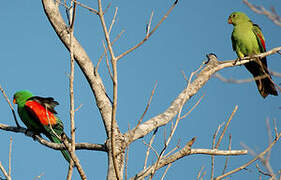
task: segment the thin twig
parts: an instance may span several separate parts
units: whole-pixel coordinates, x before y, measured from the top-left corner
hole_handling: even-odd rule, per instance
[[[224,121],[223,123],[219,125],[216,131],[213,136],[212,145],[212,149],[215,150],[215,145],[216,137],[218,134],[220,130],[220,128],[224,125]],[[213,180],[214,174],[214,159],[215,161],[214,156],[213,154],[211,157],[211,180]]]
[[[87,180],[86,174],[85,173],[81,165],[77,156],[76,155],[75,151],[73,152],[71,147],[71,143],[70,145],[65,134],[62,134],[61,141],[62,139],[62,142],[65,146],[71,157],[71,158],[73,161],[75,165],[76,166],[81,179],[83,180]]]
[[[269,118],[266,118],[266,123],[267,131],[268,135],[267,133],[268,137],[268,143],[269,145],[272,141],[271,129],[269,121]],[[269,159],[271,155],[271,151],[270,150],[267,154],[267,158],[266,156],[265,161],[269,161]]]
[[[97,74],[97,71],[99,67],[101,61],[104,56],[105,54],[106,56],[107,51],[107,49],[104,44],[104,51],[100,57],[95,68],[95,74]],[[112,45],[118,40],[125,31],[123,29],[116,37],[112,42]]]
[[[226,124],[224,127],[224,128],[221,135],[220,135],[219,139],[216,144],[215,149],[219,149],[218,148],[223,137],[230,123],[230,122],[232,119],[238,108],[238,105],[236,105],[233,111]]]
[[[7,102],[8,103],[13,115],[15,122],[17,126],[17,127],[21,127],[18,122],[16,116],[15,111],[12,105],[9,100],[9,99],[1,85],[0,84],[0,89],[4,97]]]
[[[169,144],[172,139],[177,127],[179,122],[181,119],[181,115],[182,109],[184,105],[184,102],[182,102],[179,109],[177,118],[174,127],[173,125],[169,136],[167,140],[165,140],[164,146],[155,164],[151,174],[150,179],[152,179],[156,171],[157,167],[158,166],[160,161],[166,150]],[[191,73],[190,79],[190,81],[193,75],[193,73]],[[186,85],[189,86],[189,85],[190,84]],[[186,94],[187,96],[187,93]]]
[[[204,171],[202,176],[201,176],[200,180],[204,180],[203,179],[206,174],[206,171]]]
[[[154,13],[152,10],[150,17],[149,22],[146,29],[146,35],[147,39],[150,32],[150,28],[151,26],[152,20]]]
[[[163,156],[165,159],[167,157],[175,151],[179,149],[180,147],[179,143],[180,145],[180,141],[178,141],[177,145],[170,151]]]
[[[155,138],[156,134],[158,130],[158,128],[156,128],[153,133],[151,138],[149,142],[149,145],[147,149],[144,163],[144,168],[142,169],[146,169],[148,159],[150,152],[150,150],[152,146],[152,144]]]
[[[163,174],[161,180],[164,180],[164,178],[166,175],[168,170],[171,166],[173,164],[168,164],[168,165]]]
[[[158,23],[148,35],[146,35],[144,39],[136,45],[123,53],[116,58],[116,60],[119,60],[123,57],[139,47],[155,32],[162,23],[168,16],[173,9],[176,5],[178,1],[179,0],[176,0],[167,12]]]
[[[272,177],[271,174],[268,173],[263,171],[259,166],[257,162],[256,167],[258,169],[258,173],[259,172],[264,175],[267,176]]]
[[[76,14],[76,6],[77,4],[72,0],[71,2],[71,6],[73,7],[70,12],[70,22],[69,20],[70,28],[69,27],[70,35],[70,69],[69,84],[70,104],[70,112],[69,110],[70,116],[70,121],[71,129],[70,127],[71,139],[71,151],[74,155],[75,151],[75,124],[74,117],[75,113],[74,98],[74,52],[73,54],[74,48],[73,42],[74,34],[74,26]],[[70,159],[68,172],[67,176],[67,180],[71,180],[72,179],[73,169],[74,163],[72,159]]]
[[[277,138],[278,134],[278,133],[276,121],[277,120],[273,119],[274,129],[275,135]]]
[[[36,180],[41,178],[44,174],[45,173],[41,173],[41,174],[37,176],[32,180]]]
[[[226,169],[228,164],[229,157],[227,156],[225,160],[225,163],[224,168],[222,174],[222,175],[225,174]],[[228,150],[231,150],[231,140],[232,142],[231,133],[229,136],[229,141]]]
[[[118,7],[116,7],[115,10],[115,12],[110,26],[108,31],[109,35],[110,35],[112,28],[115,23],[116,16],[118,11]]]
[[[128,178],[128,165],[129,151],[129,146],[126,147],[125,162],[125,180],[129,179]],[[128,131],[130,129],[130,125],[128,123]]]
[[[152,145],[153,144],[147,144],[144,140],[142,141],[144,144],[145,145],[151,149],[152,149],[158,159],[159,157],[159,155],[157,151]],[[150,142],[151,142],[151,141],[150,140]]]
[[[204,170],[204,166],[202,166],[199,172],[198,172],[196,180],[199,180],[201,176],[201,172]]]
[[[259,154],[254,158],[248,162],[241,166],[233,170],[228,172],[223,175],[216,177],[215,180],[219,180],[223,178],[239,171],[246,168],[248,166],[254,162],[262,156],[264,156],[270,149],[271,151],[271,149],[279,139],[281,137],[281,133],[279,133],[277,137],[274,140],[264,151]]]
[[[262,79],[266,77],[267,77],[267,75],[263,75],[250,78],[244,79],[240,79],[226,78],[224,77],[219,73],[218,72],[214,74],[213,77],[217,78],[221,81],[223,82],[230,83],[238,84],[247,83],[257,80]],[[270,71],[270,75],[278,77],[281,77],[281,74],[277,72]]]
[[[11,180],[11,178],[6,171],[1,162],[0,160],[0,169],[4,175],[7,179],[7,180]]]
[[[180,118],[183,119],[187,116],[198,106],[201,101],[205,96],[205,94],[203,94],[195,104],[196,105],[193,105],[191,109],[185,114]]]
[[[152,99],[154,95],[157,85],[157,81],[156,80],[154,87],[152,91],[148,102],[146,106],[145,110],[142,115],[138,122],[136,127],[138,127],[138,125],[142,122],[144,117],[147,112],[152,101]]]
[[[80,2],[75,0],[73,0],[76,4],[84,8],[89,10],[91,12],[95,14],[98,14],[98,11]],[[69,7],[65,4],[67,3],[61,3],[60,0],[56,0],[56,2],[62,5],[67,8]]]
[[[10,178],[11,176],[11,159],[12,145],[12,137],[10,137],[10,141],[9,152],[9,167],[8,174]]]
[[[271,12],[267,10],[263,7],[261,6],[257,6],[250,3],[246,0],[243,0],[243,1],[250,9],[256,13],[265,15],[266,16],[273,22],[277,25],[281,27],[281,18],[276,12],[274,8],[272,8]]]
[[[104,41],[102,41],[104,49],[106,59],[106,63],[108,71],[112,81],[113,81],[113,77],[110,67],[108,57],[107,51]]]

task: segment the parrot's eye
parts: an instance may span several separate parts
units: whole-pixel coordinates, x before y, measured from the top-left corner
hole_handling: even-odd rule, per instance
[[[236,17],[235,13],[232,17]]]

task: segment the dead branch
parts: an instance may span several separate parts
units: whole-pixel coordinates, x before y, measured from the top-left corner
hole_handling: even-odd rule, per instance
[[[152,131],[156,128],[165,125],[169,122],[175,117],[179,110],[181,103],[185,103],[202,88],[211,77],[215,73],[225,68],[243,65],[244,64],[255,60],[258,56],[259,58],[274,54],[281,50],[281,47],[276,47],[264,53],[259,54],[252,57],[247,57],[243,58],[239,61],[235,60],[222,61],[218,61],[216,55],[212,54],[207,55],[208,59],[205,66],[197,76],[188,87],[181,92],[178,96],[164,112],[152,118],[129,131],[124,134],[126,143],[128,146],[132,142],[146,135]]]
[[[223,82],[230,83],[239,84],[243,83],[247,83],[260,79],[262,79],[268,76],[262,75],[264,76],[258,76],[251,78],[244,79],[240,79],[226,78],[219,73],[218,72],[214,74],[213,77],[217,78]],[[271,75],[277,77],[281,77],[281,73],[271,71],[270,74]]]
[[[73,157],[75,154],[75,124],[74,117],[75,113],[74,102],[74,57],[73,50],[74,46],[73,45],[72,40],[74,36],[74,25],[76,14],[76,8],[77,4],[72,0],[71,2],[71,6],[69,20],[70,42],[70,51],[69,49],[70,55],[70,67],[69,84],[70,104],[70,108],[69,112],[70,116],[70,122],[71,144],[70,149]],[[69,164],[68,172],[67,176],[67,180],[71,180],[72,179],[73,169],[74,163],[72,158],[71,157]],[[81,170],[78,169],[78,170],[81,175]],[[81,167],[80,167],[76,165],[79,168],[83,168]]]
[[[111,123],[111,113],[112,109],[110,100],[107,95],[102,80],[99,75],[98,72],[94,73],[94,66],[91,60],[84,49],[74,36],[72,40],[73,46],[73,54],[76,62],[79,66],[81,70],[84,74],[90,86],[96,100],[97,107],[99,108],[106,131],[107,135],[110,131]],[[57,3],[53,0],[42,0],[43,7],[46,15],[50,22],[53,28],[60,39],[67,49],[69,50],[71,45],[70,40],[70,34],[69,29],[67,25],[62,17]]]
[[[246,0],[243,0],[243,1],[250,9],[256,13],[265,15],[266,16],[273,22],[277,25],[281,27],[281,17],[276,13],[278,12],[276,12],[274,7],[271,8],[271,12],[267,10],[262,6],[257,6],[252,4]]]
[[[126,55],[133,51],[139,47],[145,42],[149,39],[149,38],[158,28],[162,23],[168,16],[177,4],[178,2],[178,0],[176,0],[167,12],[158,23],[152,30],[152,31],[147,34],[146,35],[144,39],[140,42],[131,48],[120,55],[115,59],[118,60],[119,60]]]
[[[0,129],[17,133],[21,133],[31,137],[36,141],[45,146],[51,148],[55,150],[61,150],[66,149],[63,144],[53,143],[45,139],[31,131],[26,129],[27,128],[19,127],[9,126],[4,124],[0,124]],[[90,150],[107,152],[108,151],[105,145],[104,144],[100,144],[82,143],[76,143],[75,146],[77,150]]]
[[[12,138],[10,138],[9,154],[9,169],[8,170],[10,171],[7,172],[1,162],[0,160],[0,169],[6,178],[6,180],[11,180],[12,179],[11,176],[11,150]],[[2,179],[1,177],[0,179]]]
[[[222,174],[226,174],[225,173],[228,163],[229,157],[227,156],[225,160],[225,163],[224,168]],[[231,150],[231,141],[232,143],[231,139],[232,141],[231,135],[230,133],[229,137],[229,141],[228,150]]]
[[[73,160],[73,162],[77,169],[81,179],[83,180],[87,180],[86,174],[85,173],[81,165],[77,156],[76,155],[75,151],[73,151],[70,143],[69,143],[65,134],[63,134],[61,139],[63,144],[66,148],[70,155],[72,160]],[[71,177],[70,178],[71,180]]]
[[[195,140],[195,138],[192,139],[192,140],[187,143],[184,147],[175,153],[167,157],[163,158],[160,160],[156,170],[157,170],[186,156],[191,155],[197,154],[208,155],[229,156],[244,155],[246,155],[248,151],[246,150],[230,150],[204,149],[191,149],[191,147]],[[132,178],[129,179],[133,180],[137,180],[142,179],[147,176],[148,176],[152,173],[154,166],[155,165],[152,165],[148,167],[140,172]]]
[[[5,169],[2,164],[0,160],[0,169],[3,173],[7,180],[11,180],[11,177],[10,177]]]
[[[273,146],[274,146],[281,136],[281,133],[279,133],[277,137],[274,140],[264,151],[259,154],[254,158],[248,162],[241,166],[233,170],[228,172],[223,175],[216,177],[215,180],[219,180],[223,178],[239,171],[246,168],[248,166],[257,160],[262,156],[263,156],[269,151],[270,151]]]
[[[17,120],[15,112],[13,107],[9,100],[9,99],[1,85],[0,84],[0,89],[4,97],[7,102],[8,103],[13,115],[14,119],[16,123],[17,127],[21,127],[20,126]]]

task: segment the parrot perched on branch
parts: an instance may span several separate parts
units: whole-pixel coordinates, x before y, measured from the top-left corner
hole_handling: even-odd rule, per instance
[[[60,139],[56,136],[62,137],[60,136],[64,133],[63,128],[63,124],[61,120],[56,116],[57,112],[54,110],[55,106],[60,104],[51,97],[43,98],[45,97],[34,96],[30,91],[22,90],[15,93],[13,97],[13,103],[18,105],[18,113],[22,121],[26,126],[30,130],[38,134],[43,133],[51,142],[58,143],[62,143]],[[70,157],[68,150],[61,150],[64,157],[69,163]]]
[[[260,28],[258,25],[252,23],[252,22],[246,14],[242,12],[233,12],[228,19],[228,23],[233,25],[234,27],[231,38],[233,50],[236,51],[238,58],[242,58],[246,56],[250,56],[265,52],[266,50],[265,44],[265,40]],[[278,94],[275,87],[267,68],[267,62],[266,57],[262,58],[258,58],[254,61],[245,64],[246,69],[252,74],[255,79],[256,84],[260,93],[263,98],[266,98],[270,94],[277,96]]]

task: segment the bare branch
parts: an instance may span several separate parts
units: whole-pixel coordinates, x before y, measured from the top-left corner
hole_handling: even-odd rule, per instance
[[[173,9],[176,5],[178,1],[179,0],[176,0],[167,12],[158,23],[149,34],[147,34],[143,40],[136,45],[120,55],[115,59],[118,60],[119,60],[123,57],[139,47],[155,32],[162,23],[168,16]]]
[[[144,112],[143,113],[141,117],[138,122],[137,126],[142,122],[144,117],[147,112],[152,101],[152,99],[154,95],[157,85],[157,81],[156,80],[154,87],[152,91],[148,102]]]
[[[161,178],[161,180],[164,180],[165,175],[166,175],[168,170],[171,166],[173,164],[168,164],[168,165],[163,174]]]
[[[9,126],[4,124],[0,124],[0,129],[7,131],[11,131],[17,133],[22,133],[27,135],[31,137],[35,140],[39,142],[41,144],[47,147],[51,148],[55,150],[62,150],[66,149],[64,145],[63,144],[53,143],[49,141],[46,140],[39,135],[38,135],[31,131],[26,129],[27,128],[19,127]],[[91,150],[107,152],[108,151],[105,145],[103,144],[99,144],[81,143],[76,143],[75,146],[77,150]]]
[[[228,161],[229,157],[227,156],[225,160],[225,163],[224,168],[222,174],[224,174],[226,170],[228,163]],[[229,141],[228,150],[231,150],[231,141],[232,143],[231,139],[232,141],[231,137],[231,133],[229,136]]]
[[[118,7],[116,7],[115,10],[114,17],[113,18],[109,29],[108,32],[110,34],[113,26],[115,22],[116,16],[118,11]]]
[[[15,112],[13,107],[9,100],[9,99],[1,85],[0,84],[0,89],[4,97],[7,102],[8,103],[13,115],[14,119],[16,123],[17,127],[21,127],[20,126],[17,120]]]
[[[160,160],[156,170],[157,170],[186,156],[196,154],[209,155],[213,155],[230,156],[243,155],[247,154],[247,150],[219,150],[213,149],[215,150],[209,149],[191,149],[191,147],[195,140],[195,138],[194,138],[186,144],[183,148],[168,157],[164,158]],[[141,179],[151,174],[154,166],[153,164],[152,166],[150,166],[138,173],[135,177],[131,178],[131,180],[136,180]]]
[[[10,178],[11,176],[11,159],[12,145],[12,137],[10,137],[10,141],[9,152],[9,167],[8,174]]]
[[[178,96],[164,112],[139,125],[137,128],[134,128],[124,134],[125,136],[126,144],[128,145],[132,142],[144,136],[152,131],[157,127],[163,126],[173,119],[176,115],[178,113],[181,102],[185,103],[203,87],[207,81],[211,78],[213,74],[222,69],[230,67],[239,66],[248,62],[253,61],[258,57],[260,58],[276,53],[281,50],[281,46],[268,51],[264,53],[259,54],[252,57],[247,57],[243,58],[239,61],[234,60],[222,61],[217,61],[216,55],[210,54],[208,56],[209,60],[206,65],[193,81],[190,86],[183,90]],[[187,92],[187,97],[186,95]]]
[[[224,125],[224,121],[221,125],[220,123],[216,131],[213,136],[212,144],[212,148],[214,151],[215,147],[215,144],[216,138],[220,130],[220,128]],[[214,174],[214,164],[215,158],[213,154],[211,157],[211,180],[213,180]]]
[[[102,80],[97,72],[95,73],[93,64],[91,60],[88,56],[86,52],[74,36],[72,42],[74,47],[73,52],[75,60],[84,74],[87,80],[91,87],[91,89],[95,96],[96,100],[97,107],[99,108],[106,131],[107,135],[110,131],[111,123],[111,113],[107,113],[112,111],[111,103],[106,93]],[[69,39],[70,34],[69,29],[61,15],[58,7],[54,0],[42,0],[43,5],[45,13],[54,29],[56,33],[68,50],[70,49],[70,37]]]
[[[105,54],[106,56],[107,54],[107,47],[106,49],[105,45],[103,41],[104,51],[100,57],[98,61],[95,69],[95,73],[96,73],[99,67],[99,65],[101,61]],[[125,31],[123,29],[112,42],[112,45],[118,40]]]
[[[69,84],[70,104],[70,112],[69,110],[70,117],[70,121],[71,129],[70,127],[71,139],[71,146],[70,148],[72,153],[75,154],[75,124],[74,117],[75,113],[74,104],[74,55],[73,51],[74,45],[72,40],[74,36],[74,26],[76,14],[76,6],[77,4],[72,0],[71,3],[71,7],[73,7],[71,10],[69,22],[70,26],[69,30],[70,32],[70,69]],[[69,167],[67,176],[67,180],[71,180],[72,176],[74,163],[72,158],[71,158],[69,163]]]
[[[98,11],[82,3],[75,0],[74,1],[75,3],[80,6],[84,8],[89,10],[91,12],[95,14],[99,13],[98,12]],[[59,0],[55,0],[57,1]]]
[[[152,179],[156,171],[157,167],[159,164],[159,163],[163,156],[169,144],[172,139],[177,127],[179,122],[181,119],[181,115],[182,109],[184,105],[184,102],[182,102],[180,106],[180,107],[177,118],[175,123],[176,124],[172,126],[170,134],[167,140],[165,139],[164,147],[163,148],[154,166],[151,174],[150,179]],[[191,73],[190,78],[191,81],[193,75],[195,74],[193,73]],[[188,83],[187,87],[191,84],[189,83]]]
[[[11,180],[12,179],[11,176],[11,150],[12,138],[10,138],[10,142],[9,155],[9,170],[8,174],[7,172],[3,166],[1,162],[0,160],[0,169],[6,178],[6,180]],[[0,179],[2,179],[1,177]]]
[[[202,166],[199,172],[198,172],[196,180],[199,180],[201,176],[202,171],[204,170],[204,166]]]
[[[218,140],[216,145],[215,148],[217,149],[218,148],[223,137],[226,131],[226,130],[228,127],[230,123],[230,122],[232,119],[238,108],[238,105],[236,105],[233,111],[226,124],[220,137],[219,136],[219,140]]]
[[[252,77],[254,78],[240,79],[227,78],[223,77],[220,73],[216,73],[212,76],[216,78],[217,78],[223,82],[230,83],[240,84],[241,83],[247,83],[257,80],[262,79],[268,76],[265,76],[267,75]],[[272,72],[272,70],[270,73],[272,76],[281,77],[281,73],[276,72]]]
[[[248,166],[254,162],[262,156],[264,156],[270,149],[271,151],[271,149],[279,139],[281,137],[281,133],[279,133],[277,137],[274,140],[264,151],[259,154],[254,158],[248,162],[241,166],[240,167],[228,172],[223,175],[216,177],[215,180],[219,180],[223,178],[239,171],[246,168]]]
[[[146,29],[146,35],[148,39],[148,34],[149,36],[151,26],[152,20],[154,13],[152,10],[150,17],[149,22]]]
[[[11,178],[6,171],[1,162],[0,160],[0,170],[2,171],[4,175],[7,179],[7,180],[11,180]]]
[[[266,176],[272,177],[271,174],[268,173],[263,171],[258,165],[258,162],[256,165],[256,168],[259,170],[257,171]],[[275,177],[275,179],[276,179],[276,178]]]
[[[271,12],[267,10],[263,7],[261,6],[257,6],[252,4],[246,0],[243,0],[243,1],[250,9],[256,13],[265,15],[266,16],[277,25],[281,27],[281,17],[278,15],[273,7],[271,8]]]
[[[87,180],[86,174],[85,173],[80,163],[78,158],[75,153],[75,151],[72,151],[71,146],[69,143],[65,134],[63,134],[61,139],[63,143],[67,149],[67,150],[69,153],[79,173],[81,179],[83,180]]]
[[[158,129],[157,127],[154,131],[149,143],[149,145],[147,149],[144,163],[144,168],[142,169],[146,169],[148,159],[151,147],[152,147],[152,144],[155,138],[156,134],[158,130]]]

